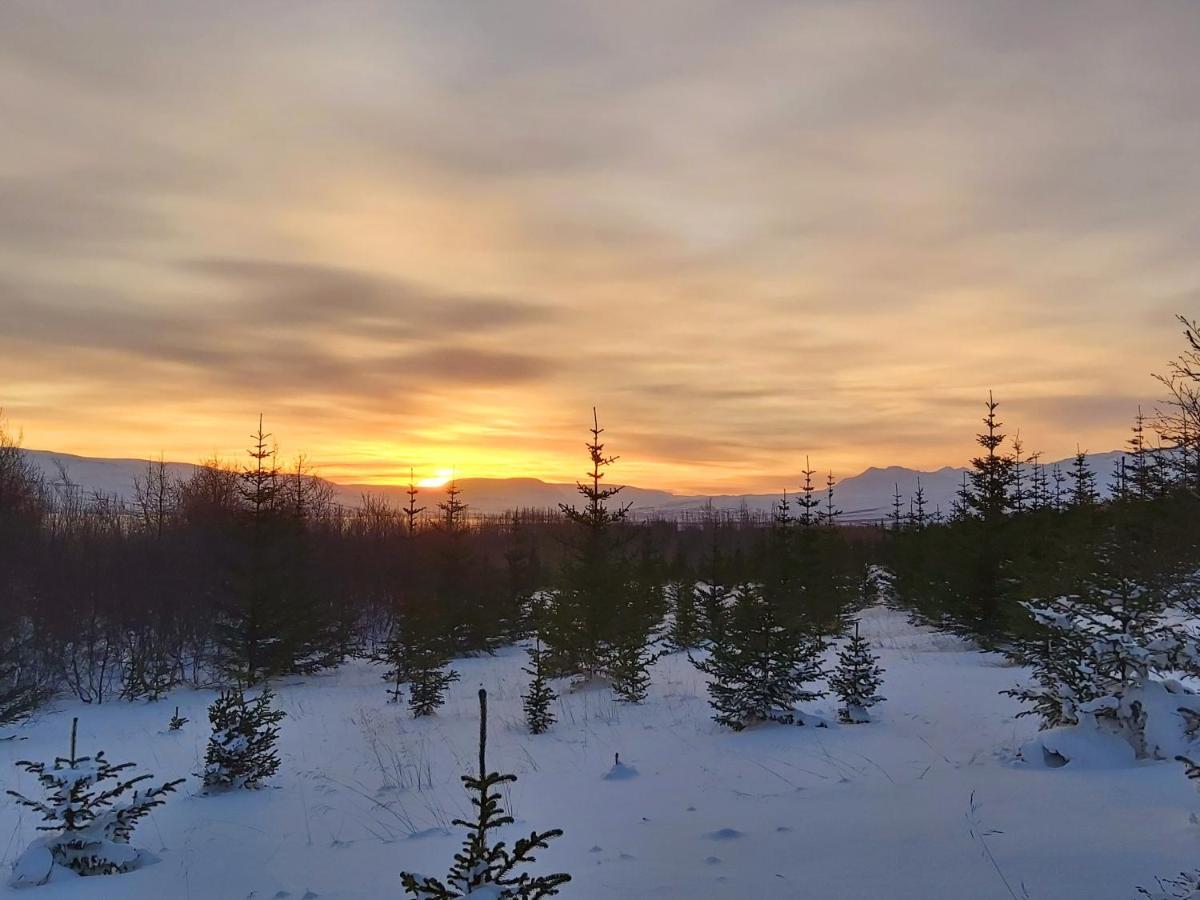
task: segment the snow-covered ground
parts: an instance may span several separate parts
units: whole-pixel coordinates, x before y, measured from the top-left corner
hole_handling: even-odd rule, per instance
[[[548,734],[531,738],[521,726],[522,650],[455,662],[462,676],[438,717],[417,721],[389,703],[377,670],[357,662],[329,675],[282,683],[282,768],[268,789],[203,797],[197,777],[136,831],[133,844],[156,853],[160,861],[128,875],[57,879],[27,895],[39,898],[399,898],[399,873],[406,868],[443,876],[461,836],[449,823],[470,808],[458,776],[474,766],[478,686],[490,692],[489,767],[520,775],[506,800],[517,821],[510,834],[560,826],[566,833],[539,856],[539,870],[571,872],[563,898],[938,898],[1133,899],[1136,885],[1200,864],[1199,797],[1177,762],[1139,763],[1110,768],[1031,769],[1016,761],[1016,749],[1037,730],[1012,699],[997,694],[1023,674],[944,636],[911,627],[899,613],[873,609],[862,621],[887,671],[877,723],[838,727],[832,697],[805,710],[830,722],[828,728],[770,725],[735,734],[711,722],[702,677],[681,653],[660,659],[648,702],[639,708],[616,704],[603,688],[564,694],[556,705],[558,722]],[[60,705],[0,745],[0,786],[36,794],[37,786],[12,763],[66,754],[71,715],[79,715],[80,753],[103,749],[114,762],[133,760],[161,781],[199,771],[208,729],[205,710],[212,692],[181,691],[155,704]],[[0,801],[0,855],[6,868],[35,835],[35,817],[6,797]],[[176,704],[192,720],[180,733],[168,733],[165,726]],[[606,780],[616,752],[635,775]]]

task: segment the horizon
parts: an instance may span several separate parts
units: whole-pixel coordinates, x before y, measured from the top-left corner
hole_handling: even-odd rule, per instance
[[[621,488],[663,493],[685,498],[728,496],[778,496],[782,490],[792,495],[803,480],[803,471],[798,471],[786,485],[774,489],[709,491],[672,489],[650,484],[628,482],[614,479],[609,483]],[[494,476],[453,473],[423,478],[415,470],[413,483],[421,490],[440,491],[452,482],[460,483],[476,481],[533,481],[552,486],[575,486],[584,479],[556,478],[533,475]],[[834,473],[836,484],[860,478],[871,472],[901,471],[917,475],[936,475],[948,470],[958,472],[968,470],[971,462],[967,460],[960,464],[947,464],[927,469],[915,468],[896,464],[870,465],[860,470],[842,474]],[[100,457],[36,447],[22,447],[23,451],[55,457],[67,457],[87,462],[112,463],[158,463],[158,457],[121,456]],[[405,489],[411,484],[406,475],[402,480],[369,482],[337,480],[326,475],[317,463],[305,457],[305,463],[312,466],[309,473],[340,488],[362,488]],[[203,466],[215,460],[211,453],[207,458],[197,460],[161,459],[166,465]],[[1114,455],[1127,455],[1128,451],[1122,447],[1103,450],[1083,450],[1089,459]],[[1042,465],[1053,466],[1070,462],[1072,455],[1060,457],[1042,456]],[[230,457],[215,457],[216,463],[238,466],[237,459]],[[819,481],[824,492],[824,480],[816,478],[828,473],[815,472],[813,481]],[[778,486],[786,477],[773,479]]]
[[[740,7],[615,4],[592,12],[534,4],[308,5],[278,17],[267,6],[120,5],[90,16],[53,4],[14,2],[0,10],[0,105],[9,129],[0,153],[0,406],[31,443],[89,456],[236,456],[260,410],[286,453],[302,448],[336,481],[395,483],[398,466],[492,477],[575,478],[594,403],[624,479],[679,491],[740,492],[764,489],[808,455],[819,470],[849,473],[885,462],[926,470],[969,457],[983,398],[994,388],[1007,426],[1050,456],[1119,443],[1140,402],[1151,407],[1158,391],[1150,377],[1176,350],[1177,322],[1197,295],[1195,137],[1200,81],[1191,63],[1200,22],[1187,8],[1081,4],[1009,11],[952,2]]]

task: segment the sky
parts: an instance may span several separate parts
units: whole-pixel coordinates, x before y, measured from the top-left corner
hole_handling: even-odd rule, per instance
[[[1139,402],[1151,409],[1161,393],[1151,376],[1183,347],[1173,314],[1200,315],[1200,4],[1192,2],[666,2],[181,2],[9,0],[0,5],[0,408],[28,447],[97,456],[238,459],[261,411],[285,458],[301,451],[333,481],[381,483],[437,474],[572,480],[586,469],[585,432],[597,406],[621,482],[685,491],[774,490],[794,483],[805,463],[846,476],[874,464],[932,468],[966,461],[988,390],[995,390],[1007,428],[1049,458],[1119,447]]]

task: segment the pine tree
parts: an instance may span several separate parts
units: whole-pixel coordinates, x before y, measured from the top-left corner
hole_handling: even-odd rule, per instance
[[[824,644],[817,636],[790,623],[754,584],[742,584],[736,591],[732,607],[727,613],[721,642],[712,645],[708,657],[693,661],[697,669],[712,677],[707,687],[716,722],[737,731],[759,722],[770,721],[795,723],[795,704],[820,698],[825,692],[810,689],[807,685],[823,676],[820,659]]]
[[[892,511],[889,518],[890,528],[893,534],[899,533],[902,527],[904,519],[902,513],[902,498],[898,483],[895,482],[892,505]]]
[[[929,517],[926,510],[927,503],[921,479],[919,474],[916,481],[916,488],[912,498],[912,504],[910,512],[910,520],[913,526],[919,531],[923,531],[929,524]]]
[[[1055,511],[1060,512],[1065,508],[1066,496],[1065,484],[1067,479],[1066,475],[1062,470],[1059,464],[1054,464],[1052,468],[1052,478],[1054,485],[1052,506]]]
[[[407,537],[413,537],[416,533],[418,518],[425,509],[424,505],[420,507],[416,505],[419,492],[414,480],[413,470],[410,466],[410,478],[406,492],[408,499],[407,504],[403,511],[405,516]]]
[[[458,673],[448,669],[450,641],[445,633],[444,616],[435,613],[425,605],[411,602],[397,605],[392,614],[387,638],[370,659],[388,667],[382,677],[390,683],[390,702],[400,702],[402,685],[409,685],[409,710],[414,717],[431,716],[444,702],[446,689],[459,678]]]
[[[964,522],[973,517],[973,502],[968,473],[963,471],[960,485],[956,492],[951,511],[951,519],[955,522]]]
[[[800,527],[805,528],[815,527],[820,520],[820,507],[821,501],[817,495],[813,478],[815,471],[811,467],[808,457],[806,457],[805,469],[801,472],[804,478],[801,486],[801,490],[796,499],[796,503],[798,510],[796,521]]]
[[[825,506],[822,512],[822,521],[825,526],[831,528],[836,526],[838,518],[842,513],[842,510],[837,508],[834,502],[834,490],[836,482],[832,470],[828,472],[826,482],[826,493]]]
[[[531,677],[528,690],[522,697],[527,726],[531,734],[537,735],[546,731],[557,720],[550,708],[556,696],[547,679],[543,664],[544,653],[542,649],[540,639],[535,639],[534,646],[527,648],[530,664],[522,669]]]
[[[1023,455],[1023,444],[1018,430],[1013,439],[1011,459],[1011,488],[1010,507],[1013,512],[1018,514],[1025,511],[1029,499],[1029,495],[1025,484],[1024,473],[1025,459]]]
[[[991,523],[998,521],[1012,508],[1012,498],[1014,467],[1014,457],[1001,453],[1001,448],[1006,438],[999,430],[1002,425],[996,418],[996,412],[999,404],[990,392],[986,403],[987,413],[983,420],[986,430],[977,436],[977,442],[983,449],[983,454],[972,459],[972,469],[969,474],[971,487],[968,502],[973,512],[986,522]]]
[[[446,488],[445,499],[437,504],[441,514],[441,526],[447,533],[456,533],[463,527],[468,505],[460,499],[461,491],[455,479],[451,479]]]
[[[580,507],[561,503],[560,508],[572,529],[568,539],[560,587],[549,595],[543,636],[547,645],[547,658],[555,673],[574,676],[585,682],[597,677],[610,677],[615,653],[622,652],[625,663],[635,663],[652,637],[647,626],[650,615],[645,591],[638,590],[625,549],[629,536],[621,527],[628,517],[629,504],[613,503],[622,486],[602,487],[606,471],[619,457],[607,455],[596,412],[593,408],[592,438],[586,445],[592,466],[586,481],[577,482],[577,490],[586,502]]]
[[[471,801],[476,810],[474,821],[455,819],[453,824],[467,829],[468,833],[445,882],[433,877],[406,872],[401,873],[402,885],[409,896],[421,900],[450,900],[476,894],[499,900],[537,900],[559,894],[558,888],[572,879],[567,873],[536,876],[518,870],[535,861],[534,851],[548,848],[549,841],[563,834],[560,829],[531,833],[529,837],[518,839],[510,852],[503,841],[492,842],[492,832],[514,823],[513,818],[504,813],[498,788],[517,780],[516,775],[488,772],[486,762],[487,713],[486,692],[479,690],[480,705],[479,771],[477,777],[461,776],[465,787],[473,795]]]
[[[1132,490],[1127,470],[1127,458],[1123,455],[1116,459],[1113,465],[1112,480],[1112,499],[1117,502],[1128,502],[1132,496]]]
[[[1077,507],[1093,506],[1099,501],[1099,495],[1096,488],[1096,476],[1087,463],[1087,451],[1077,449],[1070,472],[1070,478],[1072,482],[1071,505]]]
[[[1048,474],[1046,468],[1041,462],[1041,452],[1033,452],[1028,458],[1031,472],[1030,507],[1033,511],[1039,511],[1050,505],[1050,495]]]
[[[94,757],[76,756],[77,718],[72,720],[70,756],[56,758],[51,764],[22,760],[15,764],[36,777],[47,794],[44,800],[33,800],[13,790],[6,791],[20,804],[42,815],[38,830],[50,833],[32,845],[14,868],[19,873],[15,883],[42,883],[50,877],[50,865],[38,865],[48,852],[51,863],[67,867],[81,875],[105,875],[127,872],[138,867],[142,857],[129,843],[135,827],[152,809],[165,803],[165,795],[174,791],[183,778],[143,790],[134,787],[153,777],[150,773],[127,779],[122,773],[133,767],[134,763],[110,764],[101,750]],[[46,872],[40,880],[33,873]]]
[[[186,717],[181,717],[179,714],[179,707],[176,705],[174,713],[168,723],[168,729],[171,731],[179,731],[190,720]]]
[[[721,641],[725,604],[729,594],[726,584],[730,581],[727,561],[722,550],[724,531],[718,513],[708,501],[704,514],[704,526],[707,533],[707,549],[701,567],[701,579],[692,586],[703,623],[702,636],[705,641],[716,643]]]
[[[1146,501],[1152,499],[1155,493],[1153,486],[1153,473],[1145,433],[1145,418],[1139,405],[1131,431],[1131,436],[1127,445],[1130,460],[1129,483],[1129,492],[1135,500]]]
[[[294,475],[285,475],[278,464],[277,452],[260,419],[249,453],[250,461],[237,475],[236,488],[239,505],[240,540],[232,594],[223,603],[215,625],[217,667],[229,682],[249,686],[277,674],[309,672],[338,663],[342,649],[328,608],[317,593],[306,526],[313,479],[303,471],[303,459]]]
[[[607,674],[616,700],[626,703],[643,703],[650,683],[649,668],[663,653],[658,648],[663,629],[662,624],[667,612],[663,583],[664,577],[662,560],[651,539],[649,531],[644,531],[641,549],[622,597],[623,602],[614,621],[607,662]]]
[[[878,658],[872,654],[869,644],[860,634],[859,624],[856,620],[853,635],[839,652],[837,666],[829,679],[829,687],[838,696],[842,704],[839,713],[840,721],[849,725],[870,722],[869,708],[884,700],[877,692],[881,685],[883,671],[878,665]]]
[[[672,586],[672,615],[667,637],[668,645],[677,650],[688,650],[698,646],[703,642],[704,632],[703,614],[700,608],[698,585],[691,583],[677,583]]]
[[[654,649],[653,637],[643,632],[634,631],[611,645],[607,667],[609,680],[615,697],[619,702],[640,704],[646,699],[650,683],[649,668],[660,656]]]
[[[448,660],[435,643],[424,643],[409,646],[404,666],[409,690],[409,707],[414,718],[432,715],[445,701],[445,694],[451,684],[459,679],[459,673],[446,668]]]
[[[280,764],[276,747],[280,722],[286,715],[283,711],[270,708],[274,694],[266,686],[253,701],[248,701],[241,689],[223,690],[208,710],[212,731],[207,747],[202,777],[206,788],[255,788],[276,772]]]
[[[490,653],[494,650],[491,615],[491,603],[483,601],[484,583],[476,577],[483,562],[475,558],[467,539],[467,504],[461,499],[462,491],[453,477],[445,488],[445,498],[437,504],[440,513],[436,531],[436,591],[437,609],[441,611],[442,627],[449,638],[447,648],[461,654]]]

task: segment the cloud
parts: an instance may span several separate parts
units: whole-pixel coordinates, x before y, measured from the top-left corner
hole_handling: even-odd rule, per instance
[[[127,455],[149,444],[191,459],[245,431],[240,420],[264,408],[315,458],[364,461],[379,451],[558,477],[576,472],[580,421],[594,402],[611,422],[625,477],[696,489],[796,471],[800,453],[842,473],[874,463],[959,463],[969,454],[981,396],[994,387],[1028,439],[1052,455],[1120,444],[1133,397],[1152,405],[1153,379],[1179,342],[1170,314],[1194,304],[1200,282],[1200,173],[1193,162],[1200,133],[1199,12],[1194,5],[1073,1],[1018,8],[954,2],[615,2],[592,8],[540,3],[312,3],[279,17],[270,7],[229,2],[163,8],[132,0],[84,17],[67,5],[17,0],[0,7],[0,216],[0,400],[43,445]]]

